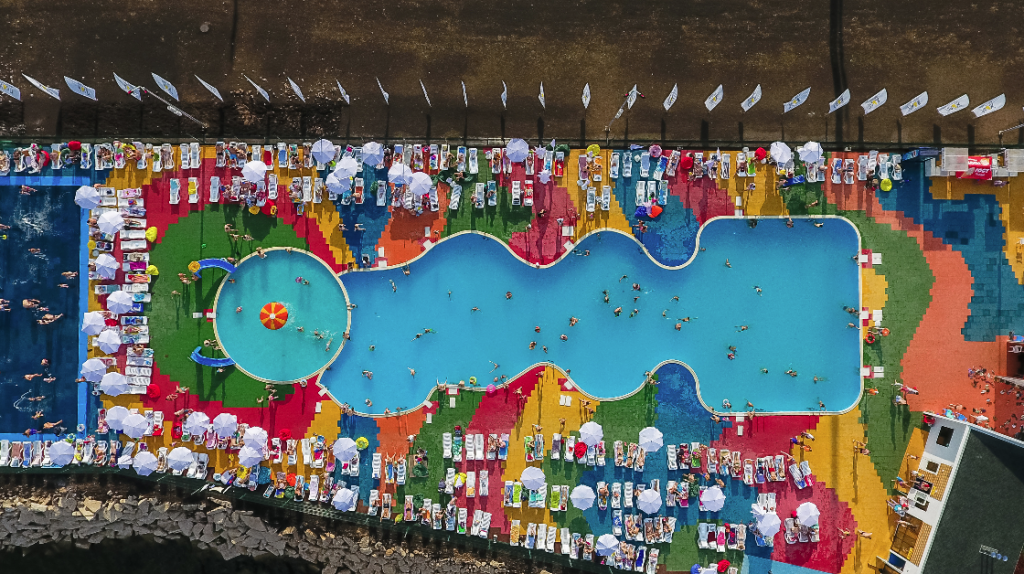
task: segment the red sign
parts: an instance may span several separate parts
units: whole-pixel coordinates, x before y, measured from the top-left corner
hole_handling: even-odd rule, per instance
[[[991,180],[993,175],[992,172],[992,158],[988,156],[968,156],[968,169],[964,172],[956,172],[956,177],[960,179]]]

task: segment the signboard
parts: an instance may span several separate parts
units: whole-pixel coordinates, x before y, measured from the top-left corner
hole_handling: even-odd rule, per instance
[[[961,172],[955,172],[958,179],[991,180],[993,175],[992,168],[992,158],[989,156],[968,156],[968,170]]]

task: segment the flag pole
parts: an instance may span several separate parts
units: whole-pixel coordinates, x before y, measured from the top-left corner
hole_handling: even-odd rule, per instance
[[[143,86],[139,86],[143,93],[151,95],[167,106],[167,109],[177,116],[185,118],[201,126],[205,130],[208,125],[198,119],[170,103],[155,93],[149,90]]]

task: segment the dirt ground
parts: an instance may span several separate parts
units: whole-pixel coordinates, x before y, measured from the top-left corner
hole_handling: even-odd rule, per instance
[[[909,3],[884,0],[688,0],[684,2],[637,0],[506,0],[498,2],[435,0],[276,2],[265,0],[93,1],[54,0],[44,3],[1,0],[0,77],[22,88],[24,105],[4,96],[0,102],[0,135],[103,137],[311,138],[316,136],[439,139],[524,137],[598,140],[634,82],[646,96],[610,130],[614,140],[720,143],[818,139],[838,147],[872,144],[997,144],[999,130],[1024,122],[1022,110],[1024,2],[1001,1]],[[112,72],[155,90],[152,71],[177,84],[183,108],[208,124],[206,131],[173,115],[149,95],[141,105],[117,89]],[[943,119],[934,109],[966,92],[974,105],[1005,92],[1009,98],[1005,109],[977,120],[968,109]],[[98,89],[99,104],[71,93],[63,83],[66,74]],[[888,88],[889,102],[866,118],[859,104],[882,88]],[[903,119],[898,106],[927,89],[929,106]],[[23,72],[63,91],[63,103],[50,98],[20,77]],[[783,116],[782,103],[807,86],[813,88],[807,104]],[[853,102],[835,115],[827,115],[828,102],[848,86]],[[719,83],[724,85],[725,101],[710,113],[702,103]],[[738,104],[760,83],[763,100],[745,115]],[[193,73],[219,87],[227,102],[221,105],[197,82]],[[241,74],[247,75],[271,93],[270,105],[260,100]],[[666,113],[661,103],[676,82],[679,86],[679,101]],[[307,100],[303,105],[287,86],[287,76],[301,85]],[[594,94],[589,110],[583,110],[580,93],[588,81]],[[348,107],[341,102],[334,82],[338,79],[354,99]],[[501,109],[502,80],[508,84],[508,109]],[[375,78],[390,92],[390,106],[385,105]],[[434,107],[428,107],[418,83],[423,79]],[[542,80],[546,94],[546,111],[536,98]],[[1020,143],[1019,132],[1006,133],[1002,143]],[[465,81],[470,107],[464,107],[460,81]]]

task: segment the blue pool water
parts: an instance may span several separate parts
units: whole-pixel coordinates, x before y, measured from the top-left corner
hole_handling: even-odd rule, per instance
[[[819,398],[829,411],[844,411],[859,399],[861,343],[859,330],[846,328],[852,317],[842,309],[859,301],[859,268],[852,258],[860,249],[857,230],[844,219],[828,219],[822,229],[800,220],[791,230],[780,220],[763,220],[752,230],[745,220],[719,219],[707,223],[700,237],[701,252],[684,268],[671,270],[657,266],[632,238],[611,231],[589,237],[576,247],[590,256],[570,255],[549,269],[534,269],[511,255],[501,243],[470,233],[445,240],[411,265],[409,277],[399,269],[350,273],[342,276],[352,304],[352,341],[321,380],[334,397],[368,413],[418,405],[437,381],[454,383],[475,376],[483,386],[502,373],[511,377],[544,360],[571,371],[570,377],[585,391],[602,399],[628,394],[642,383],[645,372],[668,360],[684,362],[695,371],[704,403],[720,408],[724,398],[740,409],[749,399],[760,411],[779,412],[818,410]],[[693,318],[678,331],[673,326],[683,317]],[[727,358],[729,345],[738,347],[734,361]],[[360,375],[365,369],[374,373],[372,381]],[[796,378],[783,374],[789,368],[800,373]],[[580,320],[575,327],[568,325],[572,315]],[[607,290],[611,302],[604,303],[602,291]],[[617,318],[612,311],[621,305],[623,311]]]
[[[255,377],[272,381],[293,381],[310,377],[330,363],[341,347],[343,334],[347,327],[346,301],[338,281],[331,270],[318,258],[301,251],[271,250],[264,259],[253,256],[240,263],[236,272],[230,276],[236,283],[223,282],[216,308],[216,333],[225,351],[241,369]],[[281,329],[269,330],[260,322],[260,310],[269,302],[281,302],[288,310],[288,321]],[[309,281],[308,286],[294,280],[300,276]],[[323,340],[316,338],[314,331],[324,334]],[[329,340],[331,344],[329,352],[325,350]],[[243,312],[235,312],[240,305]]]

